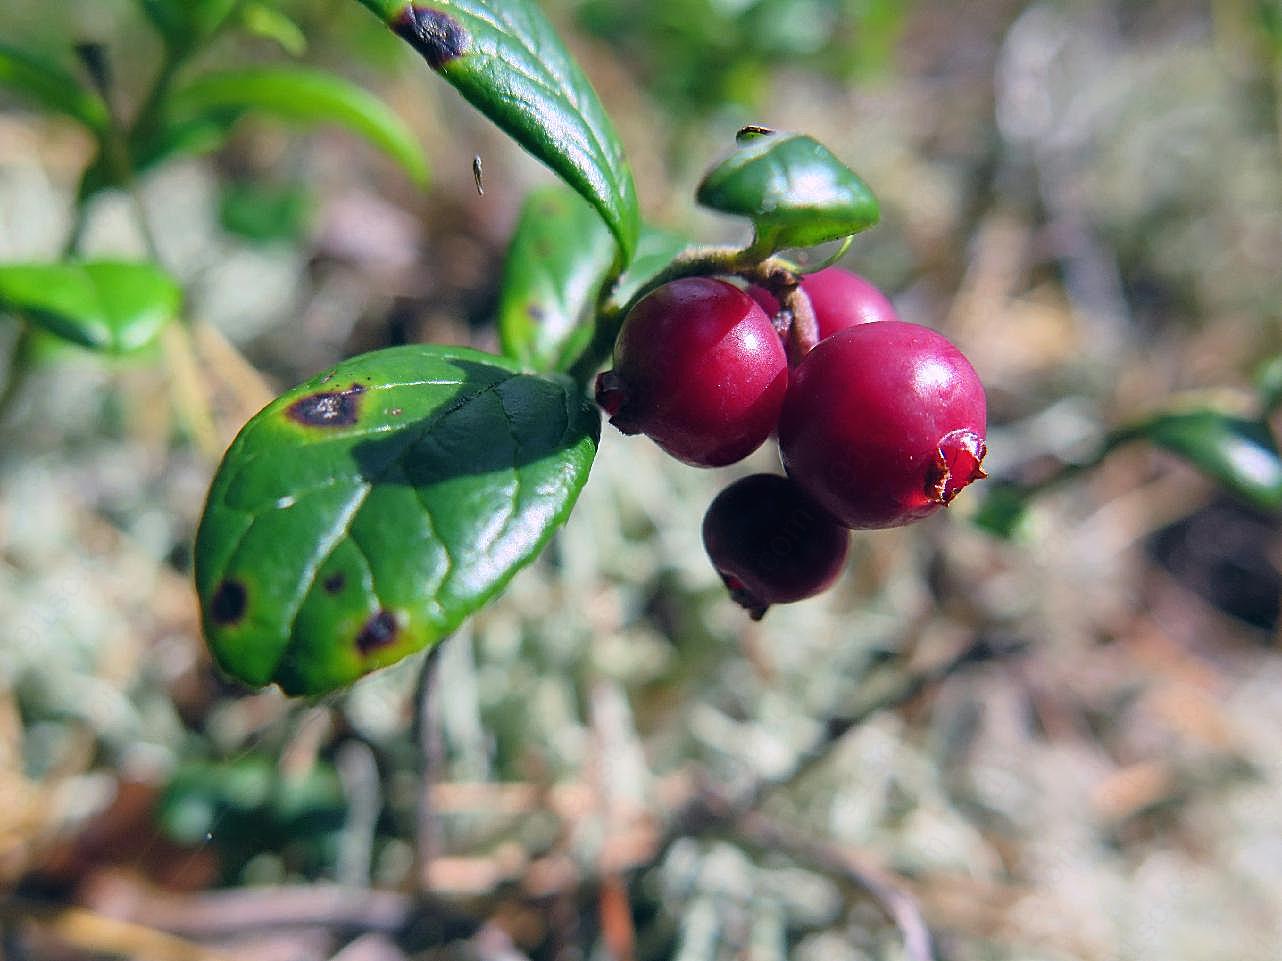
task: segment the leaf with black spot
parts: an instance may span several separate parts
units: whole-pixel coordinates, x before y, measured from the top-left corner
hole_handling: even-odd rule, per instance
[[[424,57],[425,61],[477,108],[596,207],[619,243],[624,264],[632,257],[639,228],[639,210],[634,181],[613,125],[586,76],[570,55],[545,15],[534,0],[438,0],[428,3],[400,3],[395,0],[361,0],[389,21],[389,25]]]
[[[284,394],[253,418],[231,445],[212,484],[196,542],[196,580],[207,642],[222,669],[252,686],[277,683],[290,694],[322,694],[438,641],[503,588],[518,569],[533,559],[568,514],[586,480],[596,449],[600,418],[573,383],[565,378],[524,373],[510,360],[462,348],[413,345],[358,356]]]

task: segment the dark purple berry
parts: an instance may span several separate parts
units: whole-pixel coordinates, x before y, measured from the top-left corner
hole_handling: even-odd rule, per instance
[[[702,534],[708,555],[734,599],[758,620],[772,603],[787,603],[814,596],[829,587],[840,572],[847,552],[848,532],[795,483],[778,475],[758,474],[741,479],[723,490],[712,502],[703,521]]]

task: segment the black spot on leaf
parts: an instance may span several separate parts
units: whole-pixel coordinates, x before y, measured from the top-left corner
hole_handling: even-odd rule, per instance
[[[398,626],[394,615],[387,611],[381,610],[370,618],[363,627],[356,639],[356,644],[361,653],[367,655],[390,644],[395,640],[398,630]]]
[[[452,18],[444,12],[427,7],[411,5],[393,25],[393,30],[412,45],[434,70],[439,70],[446,64],[465,53],[470,42],[469,34]]]
[[[346,580],[345,574],[340,571],[332,574],[325,578],[323,582],[323,587],[326,592],[331,595],[335,595],[341,592],[345,586]]]
[[[287,408],[286,415],[300,425],[315,427],[336,427],[351,426],[357,423],[359,415],[359,395],[365,391],[365,386],[355,382],[348,390],[318,392],[299,399]]]
[[[221,626],[228,626],[237,623],[243,616],[247,607],[247,590],[241,582],[233,579],[225,579],[220,584],[209,603],[209,614],[212,621]]]

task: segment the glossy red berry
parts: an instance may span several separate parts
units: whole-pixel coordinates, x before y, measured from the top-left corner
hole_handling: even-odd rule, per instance
[[[740,289],[718,279],[696,277],[669,282],[644,297],[627,315],[614,350],[614,369],[598,376],[595,397],[615,426],[626,434],[645,433],[672,456],[695,466],[721,466],[738,461],[757,448],[770,435],[778,419],[789,380],[785,350],[764,311]]]
[[[853,326],[820,342],[796,367],[778,430],[783,461],[789,475],[839,520],[851,528],[895,527],[925,517],[950,502],[970,482],[985,476],[981,464],[985,455],[986,405],[984,390],[972,366],[955,346],[932,329],[898,321]]]
[[[801,287],[808,295],[816,318],[820,340],[848,327],[871,322],[900,320],[888,298],[875,286],[863,277],[837,266],[831,266],[802,278]],[[773,295],[760,286],[753,286],[747,291],[771,317],[779,311],[779,304]]]
[[[794,482],[778,475],[758,474],[741,479],[723,490],[712,502],[703,520],[702,533],[707,553],[735,601],[759,619],[770,604],[791,602],[814,596],[829,587],[840,572],[847,552],[848,532]]]

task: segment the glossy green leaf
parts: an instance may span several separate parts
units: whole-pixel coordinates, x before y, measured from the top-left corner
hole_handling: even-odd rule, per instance
[[[1225,488],[1261,508],[1272,511],[1282,510],[1282,461],[1275,442],[1266,424],[1209,410],[1163,413],[1146,423],[1134,433],[1157,446],[1179,456]]]
[[[442,0],[429,4],[392,4],[370,1],[365,4],[373,8],[470,102],[567,182],[597,209],[619,242],[625,262],[632,257],[639,227],[639,214],[634,182],[613,126],[590,84],[534,0]]]
[[[249,32],[274,42],[290,55],[296,57],[302,56],[307,50],[307,38],[297,23],[279,9],[267,2],[245,2],[240,11],[241,22]]]
[[[417,345],[392,348],[354,358],[282,395],[248,423],[229,449],[212,485],[196,542],[196,578],[206,638],[217,661],[228,673],[254,686],[275,682],[292,695],[325,693],[440,640],[503,588],[520,567],[532,560],[567,515],[586,480],[596,448],[600,420],[595,410],[565,378],[521,374],[515,362],[464,348]]]
[[[77,120],[95,133],[102,134],[107,128],[109,120],[105,104],[98,95],[82,86],[75,77],[53,64],[25,52],[0,44],[0,86],[14,91],[45,110],[63,114]]]
[[[0,265],[0,311],[10,312],[55,335],[82,346],[109,353],[122,354],[140,350],[153,342],[163,326],[177,315],[181,301],[181,289],[171,277],[154,264],[107,261],[81,263]]]
[[[175,91],[167,102],[166,124],[180,124],[227,112],[260,111],[281,119],[305,123],[338,123],[360,135],[395,159],[419,183],[426,181],[427,169],[421,146],[403,121],[380,100],[361,88],[332,74],[295,67],[266,67],[234,70],[203,75]]]
[[[236,8],[238,0],[140,0],[144,12],[172,50],[184,55],[196,49],[220,29]]]
[[[508,250],[498,314],[503,353],[535,370],[566,370],[592,337],[592,313],[600,287],[614,260],[615,246],[608,230],[594,210],[574,192],[558,185],[533,192],[526,202]]]
[[[769,251],[790,247],[807,247],[849,236],[875,225],[879,218],[879,207],[869,187],[825,147],[809,136],[781,133],[746,138],[731,156],[711,170],[700,184],[696,197],[703,206],[752,219],[757,232],[758,245]]]

